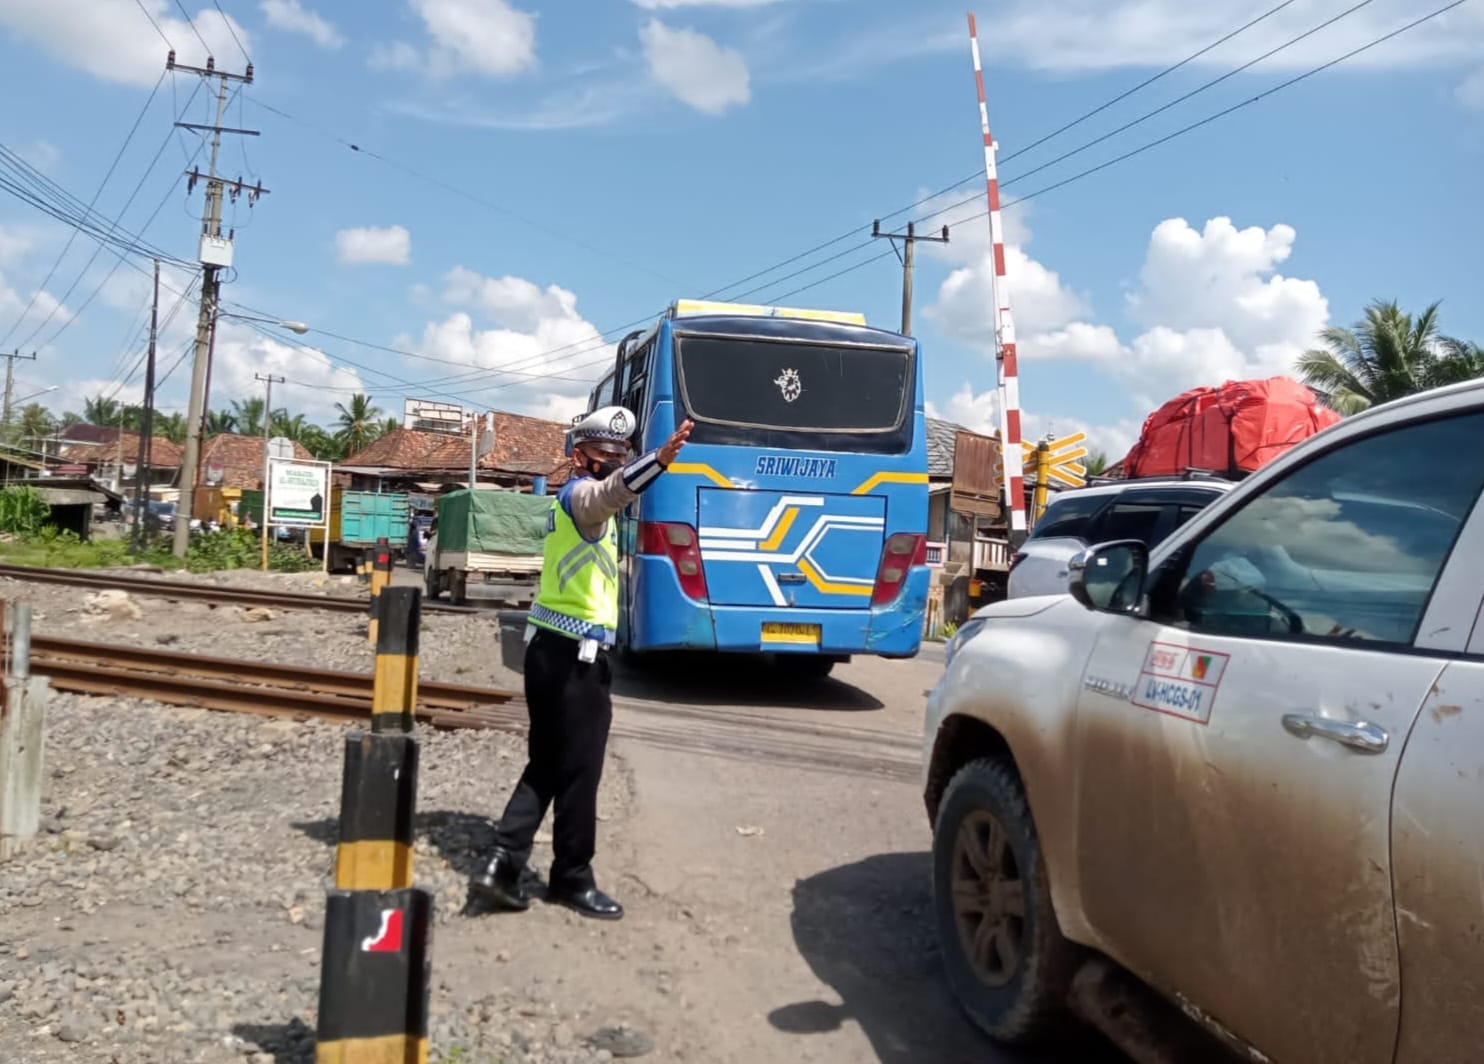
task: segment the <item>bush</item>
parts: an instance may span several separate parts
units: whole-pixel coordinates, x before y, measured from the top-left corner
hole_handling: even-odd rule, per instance
[[[50,514],[50,508],[35,490],[28,486],[21,485],[0,489],[0,532],[23,536],[36,534],[42,529]]]
[[[242,529],[222,529],[193,536],[187,551],[186,568],[192,572],[205,572],[259,567],[261,563],[261,544],[257,535]],[[303,572],[317,567],[317,563],[297,548],[270,541],[268,553],[269,570],[284,572]]]

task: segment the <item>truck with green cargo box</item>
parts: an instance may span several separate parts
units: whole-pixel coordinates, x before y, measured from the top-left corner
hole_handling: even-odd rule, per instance
[[[375,548],[379,540],[384,538],[395,557],[404,553],[407,547],[411,512],[408,494],[356,491],[337,487],[331,490],[328,537],[330,554],[328,567],[330,571],[351,571],[363,553]],[[237,513],[239,521],[248,516],[261,528],[262,518],[262,490],[243,490]],[[312,554],[323,558],[326,534],[324,529],[314,528],[308,531]]]
[[[435,600],[446,590],[453,604],[463,604],[467,598],[467,586],[471,577],[498,588],[500,598],[513,605],[524,606],[534,600],[541,573],[543,544],[553,497],[495,489],[456,490],[438,498],[436,525],[427,545],[424,569],[426,595]]]

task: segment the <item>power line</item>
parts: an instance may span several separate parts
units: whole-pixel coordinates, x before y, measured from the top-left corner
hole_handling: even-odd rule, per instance
[[[335,141],[355,153],[366,156],[454,195],[513,219],[550,236],[650,275],[669,284],[682,284],[678,280],[625,257],[595,246],[581,239],[554,229],[505,206],[333,133],[261,100],[252,99],[253,104],[281,117],[299,124]]]
[[[95,192],[88,206],[89,211],[93,207],[117,167],[154,100],[165,77],[163,72],[154,86]],[[43,280],[33,293],[22,312],[0,340],[0,345],[5,345],[34,306],[37,298],[47,285],[65,257],[77,235],[75,228]]]
[[[148,20],[167,47],[174,51],[174,45],[165,34],[154,17],[147,8],[142,0],[135,0],[136,4]]]
[[[122,254],[116,254],[116,261],[76,311],[57,328],[42,346],[51,346],[92,302],[112,278],[125,260]],[[148,167],[119,211],[110,231],[114,230],[131,206],[171,142],[174,132],[173,128],[166,134]],[[46,319],[38,325],[23,344],[29,344],[42,330],[83,279],[106,246],[100,243]],[[139,230],[141,238],[149,229],[173,193],[175,185],[172,181],[164,196]],[[197,94],[193,92],[186,105],[187,110]]]
[[[221,6],[219,0],[213,0],[213,4],[220,15],[234,42],[243,56],[245,61],[250,67],[252,60],[236,32],[231,20]]]
[[[192,31],[202,46],[208,58],[212,57],[212,50],[210,46],[202,35],[184,6],[182,0],[175,0],[176,7],[179,9],[187,25]]]

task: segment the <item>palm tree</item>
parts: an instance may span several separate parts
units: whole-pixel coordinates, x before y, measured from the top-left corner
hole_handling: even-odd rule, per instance
[[[1109,457],[1105,451],[1097,450],[1090,453],[1084,460],[1086,474],[1089,478],[1099,476],[1105,473],[1110,464]]]
[[[155,433],[179,445],[185,442],[186,434],[186,420],[183,414],[176,412],[164,417],[156,412],[154,427]]]
[[[254,397],[245,401],[232,400],[231,404],[233,421],[239,434],[251,436],[261,436],[263,431],[264,399]]]
[[[1480,375],[1479,347],[1441,336],[1438,331],[1438,303],[1431,304],[1415,318],[1403,312],[1395,301],[1376,301],[1367,307],[1364,320],[1349,328],[1330,326],[1319,335],[1326,347],[1306,351],[1296,365],[1303,379],[1328,405],[1345,416],[1370,407],[1445,384]]]
[[[121,409],[120,403],[114,398],[105,397],[100,395],[85,400],[84,419],[88,424],[100,426],[111,425],[118,425],[120,421]]]
[[[383,412],[373,404],[367,394],[357,393],[351,396],[349,407],[341,403],[335,403],[340,415],[338,421],[339,429],[337,436],[348,453],[354,453],[364,448],[380,436],[382,426],[378,423]]]
[[[286,409],[280,409],[273,412],[270,430],[271,435],[298,441],[302,439],[307,429],[311,427],[302,413],[290,415]]]
[[[398,429],[399,423],[395,417],[389,417],[384,422],[377,437],[386,435]]]
[[[237,431],[237,424],[235,415],[229,411],[209,411],[205,420],[205,435],[229,434]]]
[[[120,409],[119,422],[122,428],[136,432],[142,431],[144,412],[143,405],[129,404]]]
[[[49,436],[54,430],[54,420],[50,412],[39,403],[31,403],[21,409],[17,427],[17,433],[21,439]]]

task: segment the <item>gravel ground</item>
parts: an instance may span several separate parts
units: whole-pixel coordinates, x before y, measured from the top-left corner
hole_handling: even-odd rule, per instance
[[[304,1064],[312,1060],[325,891],[331,884],[345,726],[223,714],[53,692],[48,707],[43,831],[32,847],[0,867],[0,1062],[229,1062]],[[522,740],[498,733],[422,731],[416,880],[436,896],[431,1033],[434,1060],[482,1064],[587,1064],[648,1047],[645,1018],[622,1006],[593,1012],[587,997],[516,962],[527,941],[496,917],[463,917],[466,877],[489,839],[490,820],[523,764]],[[89,606],[78,590],[0,581],[0,598],[31,601],[39,633],[367,671],[373,660],[359,617],[288,610],[267,612],[111,598]],[[469,683],[512,683],[499,663],[494,619],[430,615],[424,619],[423,675]],[[549,907],[538,919],[562,922],[575,959],[609,964],[629,951],[620,933]],[[620,760],[611,756],[599,810],[615,850],[632,800],[632,782]],[[234,584],[312,591],[320,576],[245,573],[225,576]],[[540,870],[549,863],[549,836],[542,833],[532,865]],[[685,1047],[660,1045],[654,1059],[680,1059]],[[333,593],[359,594],[354,583],[330,579]]]

